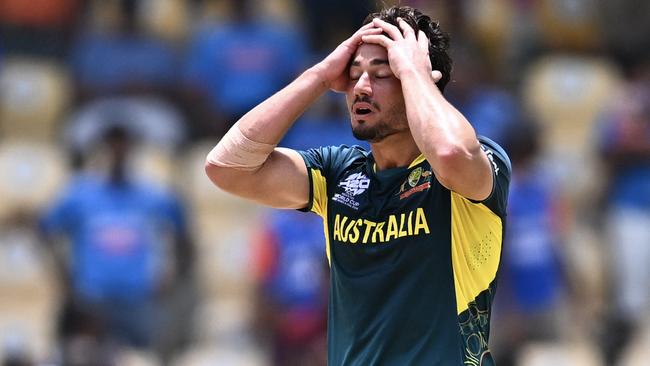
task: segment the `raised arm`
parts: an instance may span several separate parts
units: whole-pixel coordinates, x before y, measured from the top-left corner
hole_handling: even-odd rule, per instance
[[[363,37],[363,41],[381,45],[387,49],[390,66],[396,77],[400,79],[405,102],[408,121],[411,132],[418,147],[430,163],[436,177],[445,187],[470,199],[482,200],[488,197],[492,191],[493,177],[488,157],[482,150],[473,128],[463,115],[445,99],[435,83],[441,76],[440,71],[433,71],[429,57],[429,40],[421,30],[417,34],[403,19],[399,20],[399,28],[376,18],[371,24],[381,28],[387,35],[369,35]]]
[[[347,69],[350,60],[364,35],[380,34],[380,30],[369,24],[361,28],[353,35],[342,43],[322,61],[306,71],[289,85],[254,108],[241,118],[222,139],[207,157],[205,167],[206,173],[213,183],[223,190],[234,194],[269,206],[281,208],[303,208],[308,204],[309,194],[309,181],[305,164],[297,151],[275,147],[295,121],[311,104],[327,90],[343,91],[348,83]]]

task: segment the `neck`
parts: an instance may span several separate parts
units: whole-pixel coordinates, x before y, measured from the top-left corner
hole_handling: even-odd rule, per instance
[[[371,143],[371,148],[375,161],[377,171],[381,170],[399,167],[403,167],[407,166],[421,154],[410,132],[395,134],[387,137],[379,142]]]

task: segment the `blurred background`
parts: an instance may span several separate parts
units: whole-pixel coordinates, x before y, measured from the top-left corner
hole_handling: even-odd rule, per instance
[[[325,365],[327,288],[328,275],[320,217],[262,208],[221,193],[212,186],[202,170],[205,156],[224,132],[245,112],[316,62],[357,29],[366,14],[395,1],[344,0],[0,0],[0,361],[2,365]],[[451,34],[454,71],[445,95],[483,134],[504,145],[514,163],[506,240],[493,316],[491,342],[498,365],[648,365],[650,347],[650,2],[627,0],[401,0],[430,14]],[[342,95],[327,94],[297,122],[281,145],[299,149],[341,143],[354,144]]]

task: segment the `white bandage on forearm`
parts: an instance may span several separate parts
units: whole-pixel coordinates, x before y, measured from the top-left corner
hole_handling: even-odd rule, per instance
[[[254,170],[260,167],[266,160],[273,151],[276,145],[258,142],[251,140],[242,134],[237,122],[223,137],[207,156],[207,161],[211,164],[218,166],[232,168],[242,170]]]

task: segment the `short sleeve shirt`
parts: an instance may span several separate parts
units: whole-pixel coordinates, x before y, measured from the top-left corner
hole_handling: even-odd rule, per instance
[[[481,137],[480,142],[491,163],[494,177],[493,191],[487,199],[481,202],[472,201],[446,188],[438,182],[428,161],[422,154],[408,166],[384,170],[376,172],[372,154],[358,147],[326,147],[300,152],[308,168],[311,191],[307,209],[323,217],[326,242],[326,251],[331,270],[331,280],[328,321],[328,361],[330,365],[489,365],[493,363],[488,347],[490,312],[501,254],[511,164],[504,150],[491,140]]]

